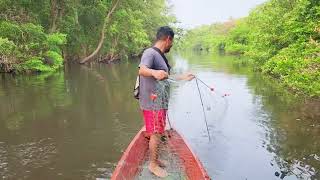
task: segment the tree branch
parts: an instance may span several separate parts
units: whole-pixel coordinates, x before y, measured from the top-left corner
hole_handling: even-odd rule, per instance
[[[112,14],[115,10],[118,5],[120,0],[117,0],[115,4],[114,4],[112,8],[107,15],[104,21],[103,27],[102,27],[100,40],[98,45],[95,51],[91,54],[80,61],[80,64],[86,64],[84,63],[88,62],[94,58],[92,57],[95,57],[101,49],[103,45],[105,37],[105,29],[110,18]]]

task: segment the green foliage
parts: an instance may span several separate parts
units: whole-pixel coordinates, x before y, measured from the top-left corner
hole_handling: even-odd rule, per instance
[[[52,62],[51,64],[52,68],[57,69],[60,67],[62,67],[63,63],[63,57],[58,52],[54,51],[47,51],[46,56],[47,59],[48,57],[49,61],[53,61]]]
[[[14,65],[17,61],[17,58],[21,56],[21,54],[18,49],[16,45],[11,41],[6,38],[5,39],[0,37],[0,72],[9,72],[13,70],[14,69]]]
[[[6,22],[7,21],[3,21],[1,22],[0,23],[0,36],[3,37],[4,37],[13,41],[15,40],[16,42],[19,38],[20,41],[19,35],[21,34],[21,31],[20,26],[14,23]]]
[[[164,25],[168,25],[169,23],[174,21],[174,18],[167,13],[167,8],[164,0],[157,0],[153,1],[145,1],[144,3],[135,1],[126,1],[125,3],[121,3],[117,11],[113,14],[111,23],[106,29],[107,35],[103,51],[107,53],[105,54],[117,55],[121,57],[126,57],[129,55],[134,55],[138,54],[145,48],[150,45],[154,39],[156,30],[159,26]]]
[[[14,1],[6,0],[0,0],[0,38],[7,39],[15,44],[18,51],[22,52],[20,57],[11,58],[20,60],[15,62],[15,68],[27,70],[26,64],[35,64],[28,62],[35,57],[39,57],[44,63],[49,68],[55,69],[62,64],[62,55],[69,60],[78,60],[88,55],[94,51],[100,39],[102,31],[105,31],[105,41],[98,57],[126,57],[139,54],[144,48],[151,45],[157,28],[162,25],[167,25],[175,21],[175,17],[171,16],[165,0],[139,1],[130,0],[126,1],[121,0],[115,11],[108,20],[106,28],[102,29],[106,17],[115,2],[114,0],[94,0],[90,1],[84,0],[77,1],[57,0],[18,0]],[[19,68],[20,64],[24,64],[24,66]],[[44,68],[34,68],[38,70]]]
[[[304,44],[294,44],[280,51],[277,55],[273,57],[262,66],[263,72],[267,73],[280,80],[287,86],[294,90],[301,90],[312,96],[318,96],[320,92],[320,73],[319,69],[320,65],[320,57],[315,57],[313,53],[320,52],[320,48],[315,46],[310,45]],[[303,49],[305,51],[296,51],[299,49]]]
[[[8,40],[6,37],[5,39],[0,37],[0,54],[2,55],[9,56],[14,55],[17,51],[17,46],[13,43],[15,42]]]
[[[67,41],[67,38],[65,34],[57,33],[53,33],[55,34],[51,34],[47,35],[48,48],[53,51],[59,52],[61,55],[61,49],[60,49],[62,45],[65,45]]]
[[[249,40],[249,36],[250,30],[245,20],[246,19],[241,19],[237,21],[236,22],[236,27],[232,28],[228,33],[227,37],[226,38],[226,42],[225,51],[230,54],[243,54],[247,51]]]
[[[283,85],[288,87],[298,93],[305,93],[311,96],[320,96],[319,62],[320,54],[320,1],[314,0],[271,0],[254,9],[246,18],[233,21],[235,26],[227,26],[228,22],[223,25],[227,31],[223,34],[217,32],[217,23],[210,26],[216,28],[213,30],[206,27],[202,27],[189,31],[185,37],[183,47],[197,49],[197,47],[208,47],[216,49],[222,49],[228,54],[242,54],[247,57],[249,61],[255,61],[255,67],[265,73],[278,79]]]
[[[109,27],[110,33],[108,39],[110,39],[112,43],[107,45],[106,43],[105,48],[109,49],[113,53],[119,53],[123,56],[127,54],[133,54],[140,51],[151,43],[148,36],[144,29],[143,22],[142,18],[134,18],[137,17],[142,17],[146,16],[139,10],[125,9],[121,9],[114,14],[114,18],[118,20]]]
[[[8,38],[10,40],[16,43],[17,44],[21,44],[20,47],[24,46],[25,50],[29,51],[29,50],[41,48],[41,43],[45,41],[46,39],[46,35],[42,27],[38,25],[30,24],[32,23],[22,24],[20,25],[15,23],[3,21],[4,22],[0,22],[0,37]]]
[[[58,33],[46,34],[42,26],[30,23],[22,24],[18,24],[14,22],[2,21],[0,24],[0,54],[6,61],[0,62],[4,71],[10,71],[14,69],[19,72],[24,71],[52,71],[57,69],[63,65],[63,60],[61,54],[61,46],[66,43],[66,35]],[[45,57],[47,57],[53,61],[52,65],[45,63]],[[12,64],[15,66],[7,67]]]
[[[100,52],[100,56],[105,57],[110,55],[115,56],[126,57],[129,55],[139,54],[144,48],[151,45],[157,28],[162,25],[167,25],[175,20],[172,16],[169,15],[165,0],[141,1],[136,1],[131,0],[127,1],[121,1],[116,10],[112,15],[105,30],[105,39],[103,48]],[[96,49],[101,33],[101,29],[106,16],[110,10],[112,5],[111,0],[105,1],[83,1],[66,3],[65,8],[69,10],[67,12],[58,24],[60,32],[68,35],[67,37],[68,41],[65,53],[69,59],[78,59],[88,55]]]
[[[38,57],[31,57],[33,58],[29,59],[23,63],[21,65],[20,63],[19,69],[24,71],[28,71],[43,72],[48,72],[52,71],[52,69],[43,63],[43,59],[42,59]]]

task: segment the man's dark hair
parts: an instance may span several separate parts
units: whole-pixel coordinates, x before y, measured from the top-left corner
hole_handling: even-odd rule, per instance
[[[156,38],[158,39],[156,40],[162,40],[168,37],[168,36],[173,39],[174,37],[174,31],[168,26],[162,26],[164,27],[160,27],[157,32]]]

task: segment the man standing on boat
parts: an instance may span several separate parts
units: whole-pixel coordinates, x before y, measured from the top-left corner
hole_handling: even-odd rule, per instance
[[[143,113],[143,116],[147,133],[150,135],[149,147],[150,153],[150,163],[148,167],[152,173],[159,177],[166,177],[167,173],[164,169],[160,167],[161,164],[158,158],[158,151],[160,142],[160,138],[163,134],[165,130],[167,110],[168,109],[169,93],[169,85],[168,81],[165,81],[168,77],[170,73],[170,66],[164,54],[169,52],[173,44],[174,34],[173,30],[169,26],[159,27],[156,37],[156,42],[153,47],[146,49],[143,53],[139,67],[140,84],[139,91],[139,99],[140,107]],[[192,80],[195,76],[189,73],[179,76],[178,80]]]

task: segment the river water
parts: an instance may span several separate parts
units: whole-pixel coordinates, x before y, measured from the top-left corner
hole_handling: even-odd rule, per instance
[[[258,73],[252,72],[252,68],[245,65],[243,60],[236,57],[202,54],[181,54],[171,56],[174,73],[191,71],[200,79],[214,88],[213,92],[200,83],[199,87],[203,100],[204,114],[195,81],[172,84],[169,117],[172,126],[180,132],[191,146],[213,179],[226,180],[261,180],[284,179],[288,180],[305,179],[320,179],[320,116],[319,101],[305,101],[288,93],[271,80]],[[68,65],[58,73],[27,76],[16,76],[5,74],[0,74],[0,179],[86,179],[109,178],[117,162],[128,144],[143,124],[137,102],[132,96],[132,91],[137,72],[137,60],[115,64],[102,64],[90,66]],[[209,133],[205,124],[205,117],[208,124]]]

